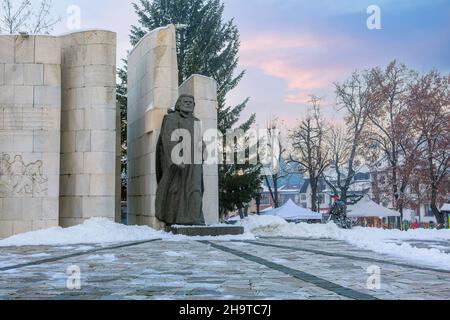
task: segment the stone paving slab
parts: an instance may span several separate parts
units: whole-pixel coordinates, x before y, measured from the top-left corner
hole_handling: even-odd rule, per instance
[[[0,248],[0,267],[51,259],[53,261],[29,265],[0,272],[0,299],[52,299],[65,300],[76,299],[99,300],[202,300],[207,299],[236,300],[295,299],[333,300],[350,299],[335,288],[343,288],[380,299],[450,299],[450,274],[386,264],[382,266],[382,289],[374,291],[366,289],[368,261],[269,247],[241,242],[219,242],[202,243],[194,241],[181,242],[157,241],[123,247],[82,245],[59,247],[42,247]],[[345,243],[337,241],[292,239],[288,241],[281,239],[258,239],[259,243],[278,243],[286,246],[315,248],[333,253],[345,252],[352,255],[379,259],[380,255],[360,250]],[[81,290],[70,290],[66,288],[67,268],[76,264],[81,270]],[[232,249],[232,253],[223,251],[222,247]],[[72,254],[69,258],[57,259]],[[256,257],[252,262],[248,256]]]

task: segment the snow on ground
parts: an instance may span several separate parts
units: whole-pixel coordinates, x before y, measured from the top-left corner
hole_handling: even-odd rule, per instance
[[[157,239],[161,239],[171,241],[178,241],[215,240],[227,241],[236,240],[251,240],[255,239],[253,235],[249,233],[239,236],[205,237],[196,237],[176,236],[172,234],[161,231],[157,231],[147,226],[127,226],[115,223],[105,218],[92,218],[83,224],[65,229],[60,227],[56,227],[48,229],[30,232],[13,236],[4,240],[0,240],[0,247],[21,246],[31,246],[46,245],[48,246],[86,244],[101,244],[127,242],[142,241]]]
[[[288,223],[283,219],[273,216],[253,216],[239,222],[238,224],[244,226],[247,232],[250,232],[257,236],[290,237],[300,237],[318,239],[324,238],[345,241],[362,249],[370,250],[374,252],[408,260],[415,263],[450,270],[450,254],[436,248],[417,248],[406,241],[440,241],[449,242],[450,248],[450,230],[431,230],[419,229],[406,231],[356,227],[351,230],[344,230],[337,227],[334,223],[324,224],[305,224],[307,223],[296,224]]]

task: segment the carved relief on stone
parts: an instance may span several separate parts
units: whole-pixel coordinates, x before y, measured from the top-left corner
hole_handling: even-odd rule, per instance
[[[48,179],[42,174],[43,161],[39,160],[26,164],[25,164],[21,155],[15,155],[13,159],[11,155],[2,153],[0,157],[0,197],[11,197],[24,196],[26,197],[45,196],[47,191],[47,183]]]

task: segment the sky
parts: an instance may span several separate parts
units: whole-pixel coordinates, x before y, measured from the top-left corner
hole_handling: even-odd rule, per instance
[[[323,114],[330,120],[342,119],[342,114],[335,109],[334,83],[345,81],[354,71],[385,65],[395,59],[421,72],[426,72],[434,68],[444,73],[450,73],[450,0],[279,0],[225,0],[225,20],[233,18],[240,31],[241,43],[239,70],[246,70],[246,75],[239,85],[228,97],[228,104],[237,104],[250,96],[250,101],[243,117],[256,113],[258,124],[263,126],[273,117],[277,117],[289,128],[308,113],[308,98],[312,93],[322,98]],[[74,5],[80,8],[82,29],[100,28],[115,31],[118,35],[118,64],[126,56],[126,52],[131,49],[128,36],[131,25],[138,21],[130,0],[56,0],[53,13],[62,18],[53,33],[57,34],[69,32],[67,24],[68,8]],[[371,4],[380,8],[381,28],[371,30],[366,26],[371,14],[366,11]]]

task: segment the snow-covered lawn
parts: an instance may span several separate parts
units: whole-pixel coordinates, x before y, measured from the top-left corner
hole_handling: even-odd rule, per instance
[[[307,223],[296,224],[288,223],[283,219],[273,216],[252,216],[238,223],[256,236],[293,237],[311,238],[316,239],[324,238],[345,241],[360,248],[372,251],[378,253],[404,259],[418,264],[450,270],[450,254],[436,248],[419,248],[412,245],[406,241],[441,241],[449,243],[447,249],[450,249],[450,234],[450,230],[431,230],[419,229],[406,231],[356,227],[351,230],[345,230],[338,228],[334,223],[326,224],[305,224]]]
[[[105,218],[93,218],[80,225],[68,228],[56,227],[17,235],[0,241],[0,247],[21,246],[33,246],[42,245],[51,246],[83,244],[102,244],[126,242],[141,241],[160,239],[171,241],[202,240],[220,240],[224,241],[235,240],[250,240],[254,239],[254,235],[247,233],[245,235],[237,236],[207,237],[197,237],[175,236],[172,234],[161,231],[157,231],[147,226],[127,226],[115,223]]]

